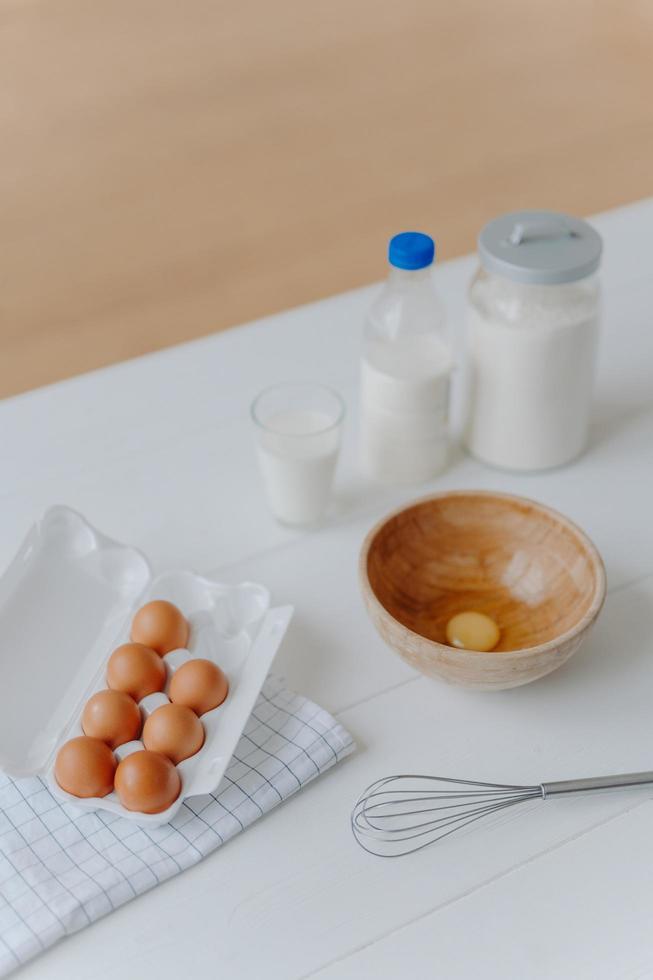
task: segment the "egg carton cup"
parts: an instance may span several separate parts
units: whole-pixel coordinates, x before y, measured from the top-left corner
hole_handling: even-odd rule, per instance
[[[59,506],[50,509],[29,532],[20,550],[0,580],[0,627],[4,640],[0,653],[0,668],[5,683],[0,691],[0,768],[12,776],[43,775],[56,798],[88,810],[106,810],[145,826],[167,824],[188,797],[212,792],[220,782],[243,731],[292,616],[292,606],[271,608],[269,591],[262,585],[248,582],[229,586],[188,571],[169,571],[153,579],[147,559],[140,552],[103,536],[75,511]],[[82,733],[81,718],[86,701],[96,692],[106,688],[106,670],[111,651],[129,639],[131,621],[137,609],[154,598],[168,600],[178,606],[190,623],[189,648],[172,651],[163,658],[167,672],[165,690],[147,696],[139,704],[143,719],[169,700],[167,694],[172,673],[188,660],[201,657],[217,663],[229,678],[229,692],[223,704],[199,717],[206,733],[203,747],[177,766],[181,781],[181,794],[169,808],[155,815],[126,810],[114,792],[102,798],[79,799],[61,790],[54,777],[54,761],[62,743]],[[122,745],[114,752],[118,760],[143,747],[141,740]]]

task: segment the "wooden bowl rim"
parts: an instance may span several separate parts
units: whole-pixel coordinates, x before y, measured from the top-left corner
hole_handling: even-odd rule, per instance
[[[453,647],[431,639],[407,627],[392,615],[377,597],[370,583],[367,571],[369,551],[375,539],[384,526],[401,514],[432,501],[458,497],[478,497],[526,504],[551,517],[558,523],[566,527],[580,542],[589,559],[594,577],[594,593],[588,610],[574,626],[549,641],[530,647],[523,647],[500,652],[500,657],[532,656],[557,649],[560,645],[582,634],[597,617],[605,601],[607,580],[604,562],[597,548],[589,537],[577,524],[555,509],[530,498],[519,495],[488,490],[455,490],[426,495],[392,511],[374,525],[364,539],[359,556],[359,573],[364,593],[367,599],[372,602],[381,615],[387,617],[407,636],[415,637],[436,649],[463,656],[469,654],[478,657],[495,656],[494,651],[485,652]]]

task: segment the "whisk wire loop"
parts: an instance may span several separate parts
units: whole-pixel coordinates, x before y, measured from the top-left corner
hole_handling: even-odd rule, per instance
[[[355,804],[351,817],[352,830],[360,845],[371,853],[386,857],[398,856],[418,850],[457,831],[482,818],[499,812],[514,805],[544,796],[542,787],[480,782],[444,777],[401,774],[382,778],[369,786]]]

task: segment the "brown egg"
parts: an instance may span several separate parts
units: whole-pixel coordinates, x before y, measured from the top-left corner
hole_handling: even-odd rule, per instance
[[[116,649],[110,657],[107,670],[107,682],[110,689],[127,693],[137,702],[149,694],[160,691],[164,688],[166,679],[166,667],[159,655],[149,648],[139,643],[126,643]]]
[[[82,717],[82,727],[85,734],[103,741],[112,749],[139,737],[142,724],[141,714],[135,701],[125,692],[118,690],[101,690],[91,697],[85,706]]]
[[[146,813],[158,813],[168,808],[178,798],[181,788],[181,780],[176,768],[169,759],[157,753],[145,750],[141,750],[129,755],[119,763],[115,776],[115,788],[121,802],[128,810]]]
[[[146,749],[165,755],[176,765],[195,754],[202,747],[205,735],[203,726],[194,712],[189,708],[180,704],[166,704],[156,709],[147,719],[144,726],[142,739]]]
[[[136,642],[141,643],[153,649],[162,656],[173,650],[186,647],[189,639],[189,624],[178,608],[171,603],[164,600],[155,600],[148,603],[137,612],[132,622],[131,639]]]
[[[81,798],[104,797],[112,791],[116,769],[116,760],[110,748],[103,742],[98,739],[86,736],[80,736],[67,741],[59,751],[55,763],[55,778],[61,788],[72,795]]]
[[[221,704],[227,696],[229,687],[227,677],[219,667],[211,661],[204,659],[197,658],[188,661],[178,668],[173,674],[170,685],[169,694],[171,702],[189,707],[200,716]]]

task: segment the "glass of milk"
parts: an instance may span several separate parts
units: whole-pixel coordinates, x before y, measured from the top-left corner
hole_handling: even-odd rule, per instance
[[[298,382],[274,385],[262,391],[253,402],[251,412],[256,429],[259,463],[270,508],[276,519],[285,525],[304,526],[317,524],[324,516],[329,503],[340,445],[345,406],[339,394],[327,387],[315,384]]]

